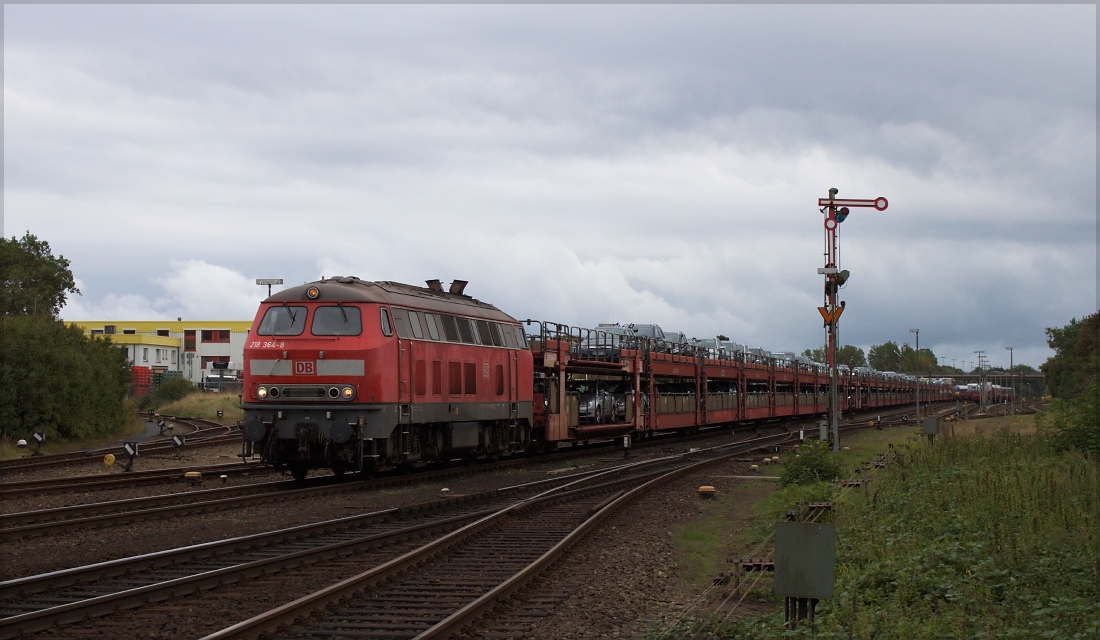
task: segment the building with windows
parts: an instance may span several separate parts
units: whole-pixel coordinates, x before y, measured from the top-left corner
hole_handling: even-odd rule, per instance
[[[80,327],[87,335],[102,336],[124,350],[132,366],[148,367],[154,372],[180,371],[185,378],[196,384],[203,384],[217,362],[219,373],[225,368],[226,374],[239,376],[240,364],[243,360],[243,349],[252,321],[178,321],[73,321],[68,324]]]

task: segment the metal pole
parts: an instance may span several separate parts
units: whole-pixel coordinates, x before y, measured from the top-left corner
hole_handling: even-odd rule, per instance
[[[974,352],[978,355],[978,360],[977,364],[978,370],[979,398],[979,407],[981,412],[985,412],[986,402],[986,395],[983,380],[983,358],[984,350],[979,350]]]
[[[919,329],[910,329],[910,332],[914,333],[916,337],[916,349],[915,353],[916,357],[915,361],[916,377],[916,421],[919,426],[920,420],[920,407],[919,384]]]
[[[838,375],[838,365],[836,359],[837,333],[837,323],[835,317],[831,324],[831,330],[832,332],[830,342],[832,369],[832,374],[831,389],[833,400],[832,430],[833,448],[834,451],[839,451],[839,423],[841,413],[838,398],[838,383],[837,379]]]
[[[1013,349],[1012,345],[1005,348],[1010,351],[1010,361],[1009,376],[1011,393],[1010,400],[1011,404],[1010,408],[1013,415],[1014,413],[1015,393],[1016,389],[1014,379]]]

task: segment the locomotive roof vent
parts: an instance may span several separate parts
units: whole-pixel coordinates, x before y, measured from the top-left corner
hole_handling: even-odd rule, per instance
[[[443,289],[440,279],[431,279],[425,281],[430,290],[442,293]]]
[[[468,281],[455,279],[451,284],[449,288],[449,293],[459,295],[463,295],[464,288],[468,283]]]

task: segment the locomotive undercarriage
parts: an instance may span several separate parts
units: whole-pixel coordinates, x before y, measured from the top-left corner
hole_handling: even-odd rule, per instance
[[[388,425],[389,419],[410,415],[399,407],[377,407],[344,410],[298,408],[245,410],[243,457],[259,455],[263,461],[280,470],[289,470],[295,478],[303,479],[312,468],[330,468],[338,475],[348,472],[370,473],[395,468],[420,466],[428,463],[461,459],[470,460],[503,457],[526,450],[531,444],[530,420],[511,416],[499,419],[417,423],[406,422]]]

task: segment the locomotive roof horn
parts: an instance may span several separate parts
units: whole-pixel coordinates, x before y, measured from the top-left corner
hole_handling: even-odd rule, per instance
[[[464,288],[468,283],[468,281],[455,279],[451,284],[449,288],[449,293],[459,295],[463,295]]]

